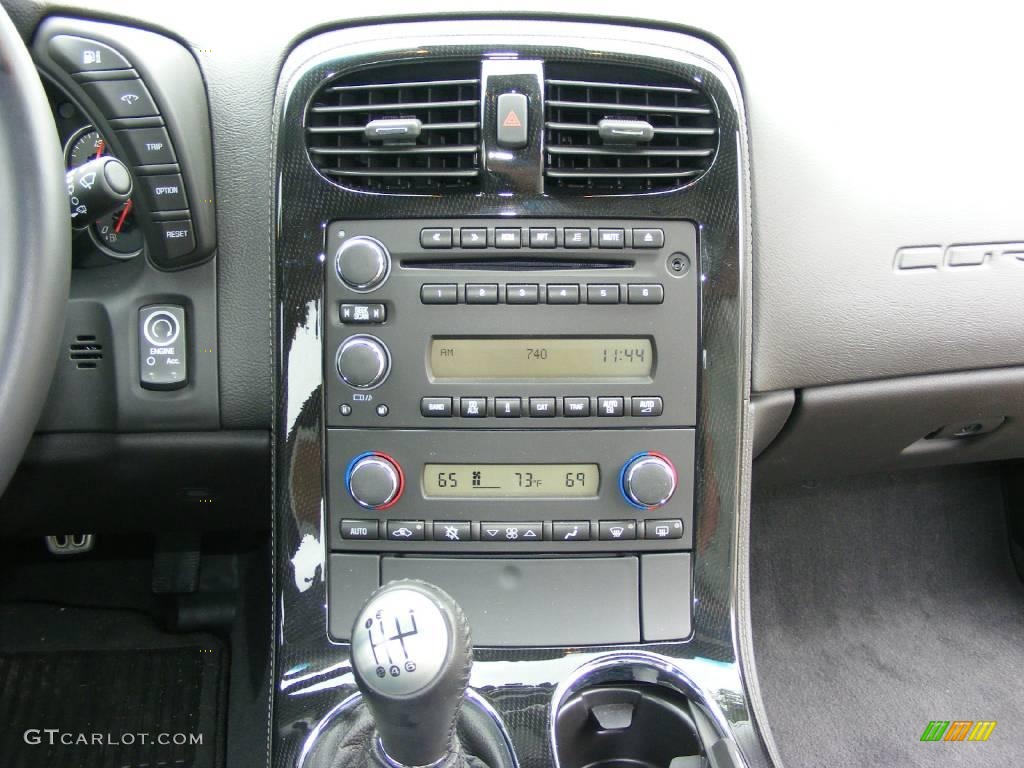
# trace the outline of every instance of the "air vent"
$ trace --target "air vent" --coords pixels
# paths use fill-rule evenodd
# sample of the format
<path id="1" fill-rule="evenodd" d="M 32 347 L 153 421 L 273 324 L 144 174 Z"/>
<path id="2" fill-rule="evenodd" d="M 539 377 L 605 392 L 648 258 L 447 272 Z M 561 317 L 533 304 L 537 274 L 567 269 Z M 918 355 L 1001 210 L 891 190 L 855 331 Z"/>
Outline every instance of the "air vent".
<path id="1" fill-rule="evenodd" d="M 77 335 L 74 342 L 69 345 L 69 357 L 76 365 L 78 369 L 85 370 L 96 369 L 103 358 L 103 348 L 95 335 Z"/>
<path id="2" fill-rule="evenodd" d="M 315 95 L 308 109 L 306 124 L 307 148 L 314 166 L 326 177 L 346 187 L 373 192 L 399 194 L 436 194 L 476 190 L 479 186 L 480 162 L 480 99 L 479 62 L 448 62 L 384 67 L 347 74 L 326 82 Z"/>
<path id="3" fill-rule="evenodd" d="M 545 88 L 545 165 L 546 187 L 551 193 L 640 194 L 674 189 L 693 183 L 710 168 L 718 147 L 717 115 L 711 99 L 693 82 L 679 82 L 659 73 L 627 68 L 548 64 Z"/>

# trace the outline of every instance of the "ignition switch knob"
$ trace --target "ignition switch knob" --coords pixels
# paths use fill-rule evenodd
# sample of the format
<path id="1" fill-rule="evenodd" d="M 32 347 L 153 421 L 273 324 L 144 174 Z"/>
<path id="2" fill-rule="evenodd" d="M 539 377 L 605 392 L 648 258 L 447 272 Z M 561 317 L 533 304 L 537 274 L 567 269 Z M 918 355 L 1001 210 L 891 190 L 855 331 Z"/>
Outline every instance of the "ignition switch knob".
<path id="1" fill-rule="evenodd" d="M 373 510 L 384 510 L 394 505 L 402 494 L 404 483 L 404 476 L 397 462 L 385 454 L 377 452 L 368 452 L 355 457 L 349 464 L 345 478 L 346 488 L 353 499 L 362 507 Z"/>
<path id="2" fill-rule="evenodd" d="M 347 338 L 339 348 L 336 361 L 338 373 L 345 383 L 356 389 L 371 389 L 380 385 L 389 375 L 391 362 L 389 351 L 382 341 L 373 336 L 361 334 Z"/>
<path id="3" fill-rule="evenodd" d="M 656 509 L 666 504 L 675 492 L 677 484 L 677 472 L 671 461 L 663 455 L 655 452 L 644 452 L 635 455 L 624 465 L 620 475 L 620 489 L 625 500 L 634 507 L 644 510 Z"/>
<path id="4" fill-rule="evenodd" d="M 355 236 L 344 241 L 336 253 L 335 264 L 338 277 L 348 287 L 356 292 L 367 293 L 376 289 L 387 279 L 391 268 L 391 257 L 386 247 L 378 240 L 364 236 Z"/>

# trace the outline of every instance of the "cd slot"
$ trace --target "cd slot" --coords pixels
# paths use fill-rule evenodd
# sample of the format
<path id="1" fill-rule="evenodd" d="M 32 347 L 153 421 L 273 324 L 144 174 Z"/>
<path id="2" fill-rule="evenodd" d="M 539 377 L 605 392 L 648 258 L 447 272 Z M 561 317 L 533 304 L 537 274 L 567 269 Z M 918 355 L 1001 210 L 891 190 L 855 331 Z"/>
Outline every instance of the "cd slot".
<path id="1" fill-rule="evenodd" d="M 406 269 L 485 271 L 509 271 L 576 270 L 630 269 L 635 267 L 636 261 L 624 259 L 592 258 L 525 257 L 525 258 L 503 258 L 497 259 L 461 258 L 431 259 L 415 258 L 403 259 L 400 265 Z"/>

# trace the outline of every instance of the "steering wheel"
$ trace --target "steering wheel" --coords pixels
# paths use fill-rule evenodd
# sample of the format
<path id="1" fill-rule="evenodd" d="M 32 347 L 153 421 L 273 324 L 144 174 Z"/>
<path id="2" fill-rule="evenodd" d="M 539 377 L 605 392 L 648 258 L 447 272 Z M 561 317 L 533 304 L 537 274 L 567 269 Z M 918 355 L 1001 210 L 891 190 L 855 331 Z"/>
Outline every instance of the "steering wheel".
<path id="1" fill-rule="evenodd" d="M 65 186 L 63 156 L 49 103 L 30 55 L 5 10 L 0 6 L 0 159 L 5 179 L 0 186 L 0 426 L 0 494 L 5 489 L 29 442 L 48 393 L 62 339 L 70 276 L 70 217 Z"/>

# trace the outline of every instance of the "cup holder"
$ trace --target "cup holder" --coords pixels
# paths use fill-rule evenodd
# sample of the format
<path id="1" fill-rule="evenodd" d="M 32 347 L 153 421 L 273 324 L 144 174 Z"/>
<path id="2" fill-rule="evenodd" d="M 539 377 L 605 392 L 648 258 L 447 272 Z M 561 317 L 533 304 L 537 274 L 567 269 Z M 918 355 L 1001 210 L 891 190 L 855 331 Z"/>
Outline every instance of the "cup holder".
<path id="1" fill-rule="evenodd" d="M 551 710 L 550 731 L 556 768 L 745 768 L 745 763 L 733 739 L 730 726 L 717 704 L 684 672 L 669 659 L 643 651 L 602 655 L 585 664 L 559 685 L 554 693 Z"/>
<path id="2" fill-rule="evenodd" d="M 656 686 L 642 685 L 602 685 L 585 689 L 575 694 L 566 701 L 557 715 L 555 726 L 558 734 L 559 765 L 563 768 L 688 768 L 706 765 L 701 739 L 689 710 L 689 702 L 679 694 Z"/>

